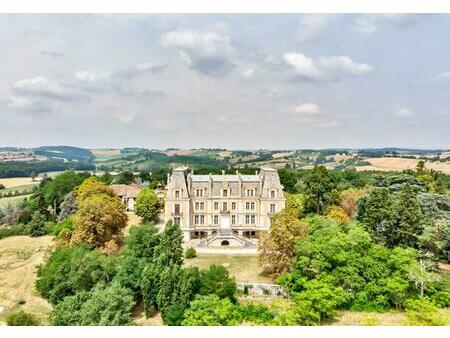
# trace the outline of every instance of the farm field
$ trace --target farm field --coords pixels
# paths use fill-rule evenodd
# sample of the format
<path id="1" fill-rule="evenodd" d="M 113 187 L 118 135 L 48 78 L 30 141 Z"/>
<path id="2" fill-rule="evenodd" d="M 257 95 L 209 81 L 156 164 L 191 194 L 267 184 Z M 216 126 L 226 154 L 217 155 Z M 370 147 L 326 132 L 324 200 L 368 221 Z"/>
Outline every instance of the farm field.
<path id="1" fill-rule="evenodd" d="M 414 169 L 416 166 L 419 160 L 406 158 L 396 158 L 382 157 L 380 158 L 373 158 L 365 160 L 372 165 L 360 166 L 356 166 L 355 169 L 359 171 L 367 170 L 386 171 L 401 171 L 407 169 Z M 432 162 L 426 161 L 425 165 L 427 168 L 443 172 L 443 173 L 450 174 L 450 162 Z"/>
<path id="2" fill-rule="evenodd" d="M 46 251 L 52 244 L 52 236 L 35 237 L 35 238 L 24 236 L 14 236 L 0 240 L 0 325 L 3 324 L 6 313 L 11 310 L 15 310 L 19 308 L 35 315 L 43 325 L 47 322 L 47 313 L 51 310 L 51 305 L 37 294 L 34 288 L 37 266 L 43 262 Z"/>
<path id="3" fill-rule="evenodd" d="M 195 266 L 201 269 L 206 269 L 213 265 L 221 265 L 227 268 L 231 275 L 235 277 L 237 282 L 248 282 L 271 283 L 273 282 L 270 277 L 262 276 L 262 268 L 258 260 L 258 256 L 254 255 L 229 255 L 207 254 L 198 254 L 197 258 L 189 259 L 185 259 L 185 267 Z"/>
<path id="4" fill-rule="evenodd" d="M 22 200 L 31 196 L 31 194 L 27 195 L 23 195 L 11 197 L 4 198 L 0 198 L 0 209 L 4 208 L 5 207 L 9 204 L 15 206 L 20 204 Z"/>

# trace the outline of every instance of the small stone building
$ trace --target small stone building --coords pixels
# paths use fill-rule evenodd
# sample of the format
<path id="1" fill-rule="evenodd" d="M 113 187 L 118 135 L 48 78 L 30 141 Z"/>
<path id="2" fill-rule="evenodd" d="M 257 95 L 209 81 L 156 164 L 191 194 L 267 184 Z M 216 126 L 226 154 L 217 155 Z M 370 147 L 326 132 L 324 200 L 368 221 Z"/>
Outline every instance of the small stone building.
<path id="1" fill-rule="evenodd" d="M 128 212 L 133 212 L 136 199 L 139 193 L 143 188 L 143 186 L 136 184 L 124 185 L 126 184 L 113 184 L 109 186 L 120 198 L 123 204 L 126 208 L 127 213 Z"/>

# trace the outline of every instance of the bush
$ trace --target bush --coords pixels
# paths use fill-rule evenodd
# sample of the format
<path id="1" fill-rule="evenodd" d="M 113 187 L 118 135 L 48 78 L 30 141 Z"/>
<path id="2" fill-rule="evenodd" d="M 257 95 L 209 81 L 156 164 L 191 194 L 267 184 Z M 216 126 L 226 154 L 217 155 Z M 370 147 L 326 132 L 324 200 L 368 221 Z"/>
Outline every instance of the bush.
<path id="1" fill-rule="evenodd" d="M 25 312 L 21 310 L 18 311 L 14 312 L 13 312 L 8 315 L 6 319 L 7 325 L 10 326 L 38 326 L 39 324 L 38 320 L 36 319 L 34 315 Z"/>
<path id="2" fill-rule="evenodd" d="M 106 286 L 99 285 L 89 292 L 82 291 L 73 296 L 68 297 L 54 307 L 49 316 L 49 321 L 51 325 L 60 326 L 74 325 L 87 326 L 95 325 L 96 326 L 105 326 L 132 325 L 132 309 L 134 304 L 132 292 L 128 289 L 116 285 Z"/>
<path id="3" fill-rule="evenodd" d="M 29 224 L 30 228 L 30 234 L 32 237 L 36 237 L 45 235 L 47 233 L 46 222 L 46 217 L 43 215 L 38 212 L 40 211 L 36 211 L 33 215 L 32 219 Z"/>
<path id="4" fill-rule="evenodd" d="M 191 259 L 197 257 L 197 255 L 196 250 L 192 247 L 191 247 L 187 249 L 185 253 L 185 258 L 187 259 Z"/>
<path id="5" fill-rule="evenodd" d="M 445 321 L 443 317 L 439 314 L 438 309 L 435 304 L 425 297 L 421 298 L 407 301 L 406 306 L 406 310 L 407 324 L 415 326 L 440 326 L 445 325 Z"/>
<path id="6" fill-rule="evenodd" d="M 30 235 L 30 229 L 29 225 L 21 224 L 16 224 L 9 227 L 1 227 L 0 225 L 0 239 L 12 236 Z"/>
<path id="7" fill-rule="evenodd" d="M 221 298 L 228 298 L 234 302 L 235 300 L 235 294 L 237 289 L 234 277 L 230 277 L 228 270 L 224 266 L 211 265 L 208 270 L 201 271 L 201 284 L 199 292 L 201 295 L 205 295 L 214 294 Z"/>
<path id="8" fill-rule="evenodd" d="M 36 288 L 40 294 L 54 304 L 60 302 L 64 297 L 72 295 L 79 291 L 88 291 L 92 288 L 99 282 L 103 282 L 107 283 L 111 281 L 115 273 L 114 261 L 115 257 L 108 257 L 104 255 L 98 250 L 91 250 L 84 246 L 80 246 L 68 247 L 62 246 L 52 253 L 44 265 L 40 266 L 37 273 Z"/>

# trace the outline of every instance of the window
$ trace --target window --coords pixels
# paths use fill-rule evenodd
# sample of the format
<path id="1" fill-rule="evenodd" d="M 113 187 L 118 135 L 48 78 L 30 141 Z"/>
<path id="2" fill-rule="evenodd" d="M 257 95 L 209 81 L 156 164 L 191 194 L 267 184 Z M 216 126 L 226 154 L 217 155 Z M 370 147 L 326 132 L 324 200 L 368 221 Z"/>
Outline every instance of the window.
<path id="1" fill-rule="evenodd" d="M 219 207 L 219 203 L 218 202 L 214 202 L 214 210 L 218 210 Z"/>
<path id="2" fill-rule="evenodd" d="M 180 205 L 178 204 L 174 204 L 174 214 L 176 215 L 180 215 Z"/>
<path id="3" fill-rule="evenodd" d="M 219 223 L 219 219 L 218 215 L 214 215 L 214 224 L 218 224 Z"/>
<path id="4" fill-rule="evenodd" d="M 179 217 L 174 217 L 173 219 L 173 223 L 179 225 L 181 224 L 181 218 Z"/>
<path id="5" fill-rule="evenodd" d="M 236 225 L 237 221 L 236 223 L 236 215 L 232 215 L 231 219 L 231 223 L 234 225 Z"/>
<path id="6" fill-rule="evenodd" d="M 232 202 L 232 210 L 236 210 L 236 203 L 234 202 Z"/>
<path id="7" fill-rule="evenodd" d="M 223 191 L 223 197 L 227 197 L 227 194 L 228 192 L 225 188 Z"/>
<path id="8" fill-rule="evenodd" d="M 273 198 L 275 198 L 275 192 L 276 194 L 275 190 L 272 190 L 270 193 L 270 197 Z"/>
<path id="9" fill-rule="evenodd" d="M 227 208 L 227 203 L 225 202 L 223 202 L 223 210 L 221 210 L 225 212 L 228 211 Z"/>
<path id="10" fill-rule="evenodd" d="M 255 215 L 251 215 L 251 224 L 255 224 L 256 223 L 256 219 Z"/>
<path id="11" fill-rule="evenodd" d="M 199 210 L 200 208 L 200 206 L 199 208 L 200 204 L 201 203 L 197 202 L 195 204 L 195 210 Z"/>
<path id="12" fill-rule="evenodd" d="M 199 197 L 203 197 L 203 190 L 199 189 L 197 189 L 196 192 L 196 196 Z"/>
<path id="13" fill-rule="evenodd" d="M 200 202 L 200 210 L 204 210 L 204 202 Z"/>
<path id="14" fill-rule="evenodd" d="M 276 205 L 274 204 L 270 204 L 270 213 L 275 213 L 276 211 Z"/>
<path id="15" fill-rule="evenodd" d="M 195 224 L 199 224 L 199 215 L 195 215 L 194 218 L 194 222 Z"/>
<path id="16" fill-rule="evenodd" d="M 253 197 L 255 192 L 254 189 L 248 189 L 247 192 L 247 196 L 249 197 Z"/>
<path id="17" fill-rule="evenodd" d="M 204 215 L 200 215 L 200 224 L 205 224 L 205 216 Z"/>
<path id="18" fill-rule="evenodd" d="M 245 224 L 250 224 L 250 215 L 246 215 L 245 218 Z"/>
<path id="19" fill-rule="evenodd" d="M 180 192 L 181 191 L 177 190 L 175 192 L 175 198 L 180 198 Z"/>
<path id="20" fill-rule="evenodd" d="M 250 206 L 251 204 L 251 210 L 255 210 L 255 202 L 251 202 Z"/>
<path id="21" fill-rule="evenodd" d="M 246 202 L 245 206 L 246 204 L 246 210 L 250 210 L 250 202 Z"/>

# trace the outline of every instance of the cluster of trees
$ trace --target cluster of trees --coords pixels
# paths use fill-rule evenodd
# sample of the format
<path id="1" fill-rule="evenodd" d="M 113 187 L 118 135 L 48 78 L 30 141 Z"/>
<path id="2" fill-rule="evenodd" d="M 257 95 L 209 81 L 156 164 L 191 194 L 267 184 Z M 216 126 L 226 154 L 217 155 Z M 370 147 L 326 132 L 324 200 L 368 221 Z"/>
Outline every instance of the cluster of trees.
<path id="1" fill-rule="evenodd" d="M 406 171 L 401 174 L 358 173 L 353 171 L 330 172 L 324 167 L 318 166 L 311 170 L 294 172 L 283 168 L 280 174 L 282 182 L 292 189 L 293 194 L 286 194 L 286 209 L 273 216 L 270 232 L 263 237 L 259 247 L 260 257 L 266 272 L 278 278 L 278 282 L 286 286 L 293 302 L 286 310 L 276 314 L 272 322 L 284 325 L 316 325 L 334 316 L 338 309 L 348 309 L 362 311 L 384 311 L 390 308 L 406 309 L 409 318 L 428 318 L 420 323 L 425 324 L 442 323 L 436 308 L 450 306 L 450 286 L 448 277 L 438 272 L 437 259 L 447 259 L 450 248 L 450 200 L 445 176 L 428 170 L 420 164 L 416 171 Z M 419 313 L 422 306 L 428 313 Z M 429 314 L 433 311 L 438 314 L 434 317 Z"/>
<path id="2" fill-rule="evenodd" d="M 48 319 L 51 325 L 132 325 L 132 309 L 142 302 L 146 314 L 150 316 L 156 311 L 160 312 L 166 325 L 193 325 L 192 310 L 198 302 L 209 301 L 209 307 L 218 300 L 235 304 L 236 285 L 234 279 L 230 277 L 228 272 L 223 266 L 212 266 L 207 270 L 200 270 L 196 268 L 183 268 L 182 233 L 178 225 L 168 223 L 164 231 L 159 234 L 153 223 L 145 223 L 140 226 L 131 228 L 125 244 L 118 254 L 107 255 L 97 247 L 91 247 L 84 244 L 64 245 L 57 248 L 49 257 L 45 264 L 39 268 L 36 288 L 40 294 L 55 305 Z"/>
<path id="3" fill-rule="evenodd" d="M 17 177 L 32 177 L 38 174 L 53 171 L 58 171 L 71 170 L 84 171 L 95 170 L 95 166 L 89 163 L 69 162 L 65 162 L 61 160 L 46 160 L 48 161 L 36 162 L 10 162 L 0 163 L 0 178 Z"/>

